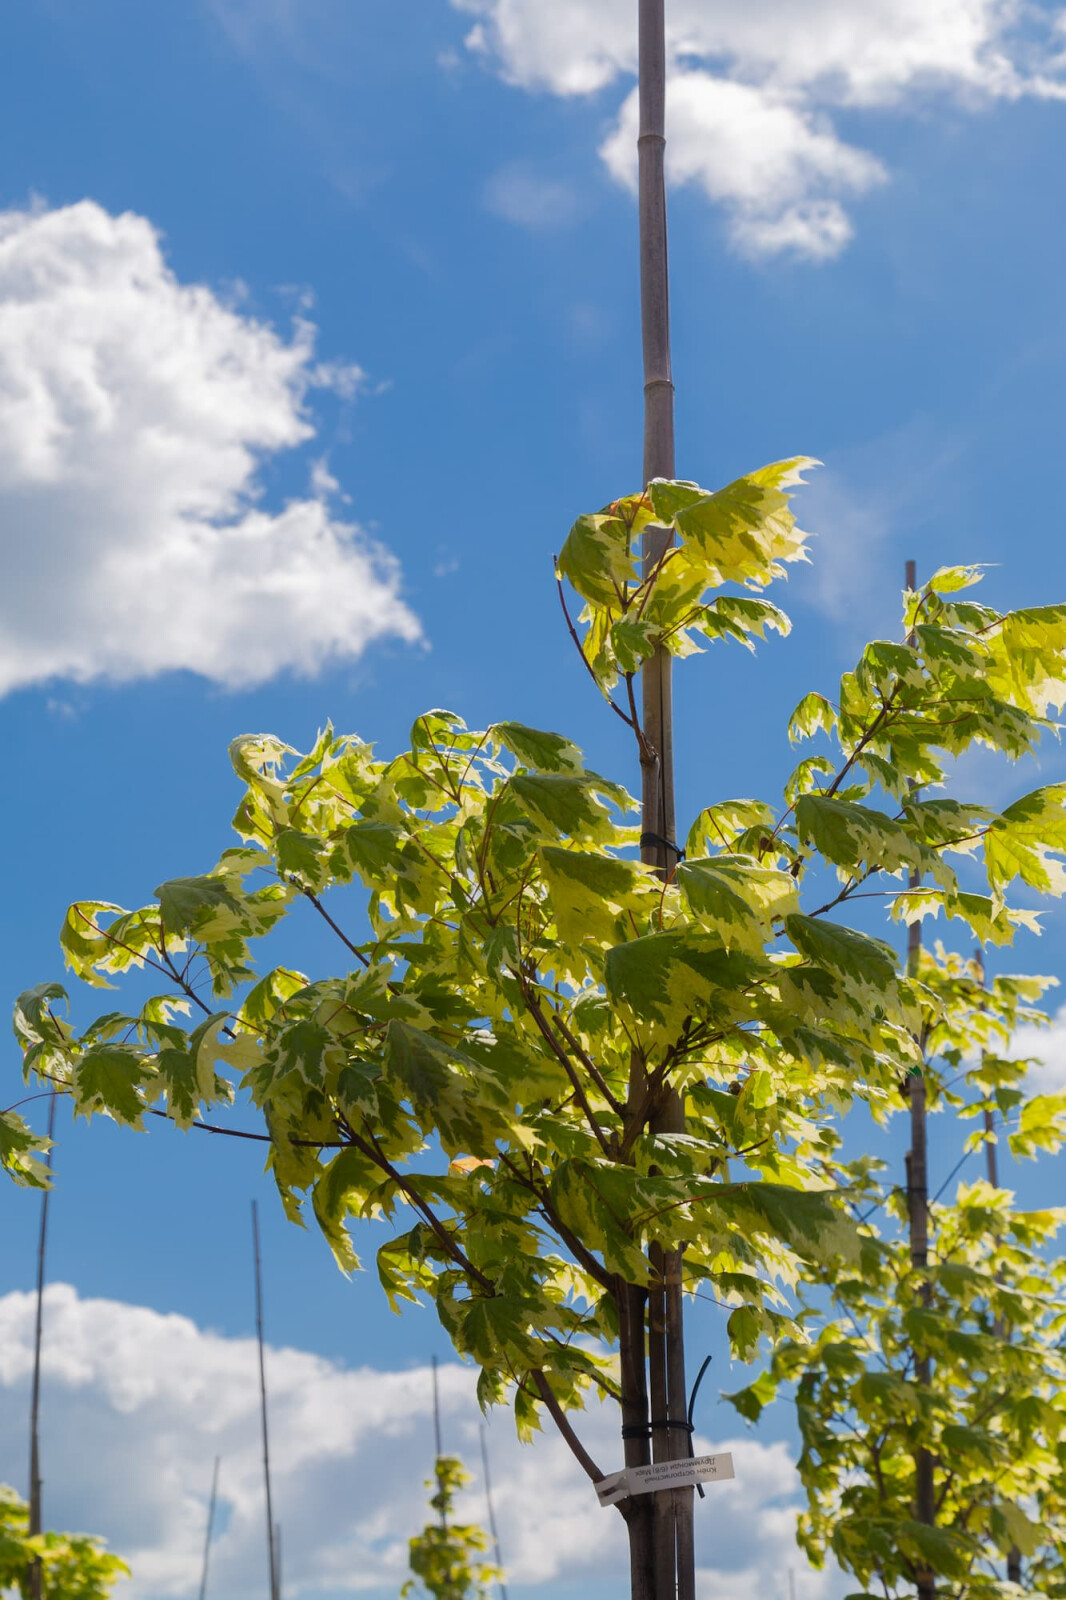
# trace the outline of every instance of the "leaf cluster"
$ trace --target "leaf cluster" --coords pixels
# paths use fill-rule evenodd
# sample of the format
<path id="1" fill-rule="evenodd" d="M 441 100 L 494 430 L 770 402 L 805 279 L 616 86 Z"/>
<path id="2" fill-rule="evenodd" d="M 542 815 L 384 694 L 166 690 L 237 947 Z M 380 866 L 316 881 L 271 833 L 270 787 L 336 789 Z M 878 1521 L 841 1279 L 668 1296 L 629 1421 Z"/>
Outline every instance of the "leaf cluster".
<path id="1" fill-rule="evenodd" d="M 412 1576 L 400 1590 L 401 1597 L 428 1596 L 435 1600 L 488 1600 L 491 1585 L 503 1577 L 498 1568 L 480 1560 L 489 1545 L 484 1530 L 477 1525 L 456 1523 L 453 1518 L 455 1495 L 472 1480 L 457 1457 L 439 1456 L 436 1461 L 435 1476 L 426 1486 L 435 1490 L 429 1503 L 437 1518 L 411 1539 L 409 1561 Z"/>
<path id="2" fill-rule="evenodd" d="M 40 1563 L 43 1600 L 109 1600 L 115 1585 L 121 1577 L 129 1577 L 129 1569 L 121 1559 L 107 1552 L 101 1539 L 90 1536 L 47 1532 L 31 1537 L 28 1532 L 29 1518 L 26 1503 L 10 1488 L 0 1484 L 0 1591 L 12 1591 L 28 1599 L 33 1592 L 30 1576 L 31 1568 Z"/>

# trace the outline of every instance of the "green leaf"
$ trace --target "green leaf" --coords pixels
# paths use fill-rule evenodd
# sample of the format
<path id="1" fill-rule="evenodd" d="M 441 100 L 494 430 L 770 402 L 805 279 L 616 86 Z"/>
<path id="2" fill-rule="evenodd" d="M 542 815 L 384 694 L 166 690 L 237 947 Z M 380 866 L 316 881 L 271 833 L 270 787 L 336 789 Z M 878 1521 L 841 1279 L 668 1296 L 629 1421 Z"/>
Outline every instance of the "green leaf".
<path id="1" fill-rule="evenodd" d="M 607 994 L 612 1002 L 625 1005 L 642 1024 L 678 1029 L 688 1016 L 731 1015 L 736 1005 L 735 994 L 751 981 L 755 969 L 747 956 L 682 932 L 666 932 L 637 938 L 608 951 L 605 970 Z"/>
<path id="2" fill-rule="evenodd" d="M 89 1118 L 95 1113 L 104 1113 L 135 1128 L 143 1127 L 142 1113 L 144 1109 L 143 1086 L 153 1078 L 153 1070 L 135 1046 L 107 1043 L 92 1046 L 81 1055 L 73 1079 L 75 1112 Z"/>
<path id="3" fill-rule="evenodd" d="M 14 1110 L 0 1111 L 0 1167 L 20 1186 L 44 1189 L 50 1187 L 51 1177 L 43 1159 L 50 1147 L 50 1141 L 33 1133 L 26 1122 Z"/>
<path id="4" fill-rule="evenodd" d="M 1044 893 L 1060 897 L 1066 890 L 1066 864 L 1059 858 L 1066 854 L 1066 784 L 1056 784 L 1035 791 L 1012 804 L 990 828 L 985 841 L 985 861 L 992 891 L 1002 891 L 1017 877 L 1030 886 Z"/>
<path id="5" fill-rule="evenodd" d="M 408 1100 L 427 1133 L 435 1129 L 449 1158 L 464 1153 L 485 1157 L 495 1154 L 496 1141 L 507 1138 L 511 1126 L 505 1111 L 508 1104 L 506 1094 L 475 1059 L 453 1049 L 422 1030 L 395 1021 L 389 1024 L 384 1060 L 385 1073 Z"/>
<path id="6" fill-rule="evenodd" d="M 802 481 L 802 471 L 816 464 L 808 458 L 796 458 L 758 470 L 713 493 L 708 493 L 678 511 L 674 522 L 683 543 L 691 542 L 716 569 L 720 580 L 763 586 L 784 572 L 780 563 L 805 558 L 803 536 L 796 531 L 786 489 Z"/>
<path id="7" fill-rule="evenodd" d="M 973 586 L 983 580 L 987 568 L 980 565 L 940 567 L 928 582 L 925 588 L 932 593 L 942 594 L 956 592 Z"/>
<path id="8" fill-rule="evenodd" d="M 539 853 L 553 915 L 561 938 L 577 946 L 590 938 L 608 944 L 622 936 L 619 921 L 628 907 L 640 905 L 641 890 L 658 900 L 660 890 L 652 872 L 640 864 L 601 854 L 545 845 Z"/>
<path id="9" fill-rule="evenodd" d="M 680 863 L 677 875 L 691 910 L 708 932 L 716 936 L 727 950 L 739 949 L 758 954 L 772 934 L 773 921 L 799 909 L 795 882 L 787 872 L 761 866 L 751 857 L 723 853 L 708 859 Z"/>
<path id="10" fill-rule="evenodd" d="M 174 879 L 157 887 L 154 893 L 159 902 L 163 925 L 167 934 L 179 937 L 197 932 L 221 912 L 238 915 L 241 909 L 240 903 L 224 880 L 214 875 Z"/>
<path id="11" fill-rule="evenodd" d="M 558 574 L 569 580 L 582 599 L 608 606 L 616 603 L 619 590 L 636 581 L 636 565 L 632 547 L 633 524 L 629 524 L 610 506 L 599 513 L 580 516 L 574 523 L 563 546 L 558 562 Z"/>
<path id="12" fill-rule="evenodd" d="M 532 771 L 560 774 L 578 774 L 584 771 L 582 754 L 578 746 L 559 734 L 529 728 L 519 723 L 503 722 L 494 725 L 489 733 L 524 766 Z"/>
<path id="13" fill-rule="evenodd" d="M 769 1372 L 762 1372 L 751 1384 L 740 1390 L 722 1394 L 722 1398 L 732 1404 L 744 1419 L 753 1423 L 758 1421 L 762 1412 L 777 1396 L 777 1382 Z"/>
<path id="14" fill-rule="evenodd" d="M 812 691 L 803 697 L 792 714 L 788 727 L 789 742 L 795 743 L 812 736 L 820 730 L 832 735 L 836 730 L 838 720 L 836 710 L 825 696 Z"/>
<path id="15" fill-rule="evenodd" d="M 794 914 L 786 918 L 785 927 L 788 936 L 798 951 L 808 959 L 842 978 L 851 990 L 870 1006 L 884 1007 L 894 1002 L 897 956 L 890 946 L 832 921 Z"/>
<path id="16" fill-rule="evenodd" d="M 552 838 L 572 838 L 576 842 L 593 842 L 610 839 L 614 833 L 612 817 L 601 796 L 627 808 L 632 802 L 621 788 L 589 774 L 580 777 L 556 774 L 519 774 L 509 780 L 508 787 L 529 815 Z"/>

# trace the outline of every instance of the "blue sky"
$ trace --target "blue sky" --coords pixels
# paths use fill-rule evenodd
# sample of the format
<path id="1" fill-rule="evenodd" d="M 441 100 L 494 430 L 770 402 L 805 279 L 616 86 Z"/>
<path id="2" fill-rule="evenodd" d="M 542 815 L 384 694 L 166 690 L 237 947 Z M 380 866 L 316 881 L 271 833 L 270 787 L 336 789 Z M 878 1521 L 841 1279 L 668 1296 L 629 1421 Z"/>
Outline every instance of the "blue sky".
<path id="1" fill-rule="evenodd" d="M 204 869 L 225 845 L 237 791 L 225 754 L 231 736 L 268 729 L 305 748 L 325 718 L 393 749 L 419 710 L 443 703 L 478 725 L 503 717 L 565 729 L 602 769 L 634 782 L 631 755 L 583 679 L 558 617 L 550 563 L 573 517 L 638 484 L 640 393 L 634 205 L 627 183 L 634 9 L 620 0 L 208 0 L 41 1 L 6 18 L 0 95 L 0 724 L 10 756 L 7 911 L 0 937 L 8 995 L 60 972 L 57 926 L 76 896 L 140 904 L 164 878 Z M 720 649 L 678 674 L 681 817 L 728 793 L 775 794 L 788 761 L 783 724 L 802 691 L 831 686 L 869 634 L 895 632 L 903 562 L 990 561 L 989 598 L 1002 607 L 1066 596 L 1057 471 L 1063 442 L 1066 12 L 993 0 L 775 0 L 763 7 L 676 0 L 672 36 L 672 260 L 679 473 L 712 485 L 779 456 L 808 453 L 826 463 L 799 502 L 814 554 L 781 596 L 796 630 L 752 659 Z M 189 1349 L 232 1400 L 252 1323 L 247 1202 L 260 1198 L 279 1395 L 321 1391 L 322 1457 L 306 1465 L 292 1421 L 287 1558 L 292 1595 L 393 1594 L 429 1448 L 427 1359 L 448 1354 L 428 1315 L 391 1318 L 370 1276 L 345 1283 L 317 1239 L 285 1225 L 252 1148 L 160 1129 L 142 1137 L 61 1126 L 50 1275 L 80 1296 L 59 1300 L 45 1443 L 50 1515 L 100 1529 L 139 1559 L 136 1600 L 193 1593 L 216 1400 L 181 1388 Z M 555 1454 L 520 1461 L 502 1417 L 493 1424 L 518 1591 L 563 1600 L 567 1562 L 588 1595 L 620 1547 Z M 743 1537 L 707 1520 L 704 1600 L 741 1583 L 788 1592 L 787 1415 L 779 1412 L 753 1441 Z M 37 1201 L 0 1189 L 0 1304 L 12 1359 L 0 1358 L 0 1476 L 23 1482 L 24 1359 Z M 234 1597 L 259 1587 L 253 1400 L 233 1400 L 230 1526 L 220 1546 L 219 1582 Z M 395 1448 L 399 1486 L 382 1505 L 369 1442 L 325 1438 L 353 1368 L 371 1369 L 361 1400 L 407 1373 Z M 1022 969 L 1066 973 L 1066 923 L 1059 911 L 1012 959 Z M 969 777 L 993 803 L 1065 771 L 1053 748 L 1035 776 L 975 765 Z M 520 1507 L 542 1494 L 559 1559 L 521 1544 Z M 477 1452 L 469 1393 L 459 1373 L 448 1376 L 454 1442 Z M 696 1306 L 693 1336 L 729 1388 L 717 1311 Z M 292 956 L 307 969 L 332 957 L 309 926 Z M 156 1500 L 130 1474 L 154 1481 L 146 1434 L 169 1462 Z M 128 1392 L 100 1362 L 107 1338 L 130 1373 Z M 1020 1175 L 1024 1192 L 1049 1198 L 1062 1175 Z M 350 1494 L 365 1511 L 353 1544 L 341 1538 Z M 18 1099 L 18 1061 L 10 1049 L 0 1098 Z M 305 1504 L 308 1481 L 331 1514 L 319 1527 Z M 798 1571 L 800 1600 L 834 1592 Z M 937 1127 L 942 1177 L 958 1141 Z M 737 1430 L 708 1406 L 709 1440 Z"/>

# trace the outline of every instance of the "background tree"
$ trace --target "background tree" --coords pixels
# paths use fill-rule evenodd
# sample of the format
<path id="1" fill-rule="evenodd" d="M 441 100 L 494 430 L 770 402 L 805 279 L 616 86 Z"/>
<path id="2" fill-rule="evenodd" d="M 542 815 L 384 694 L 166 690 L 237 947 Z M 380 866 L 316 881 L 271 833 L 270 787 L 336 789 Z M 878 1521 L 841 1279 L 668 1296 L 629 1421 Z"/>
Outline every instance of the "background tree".
<path id="1" fill-rule="evenodd" d="M 863 1595 L 902 1596 L 923 1583 L 958 1600 L 1000 1600 L 1017 1593 L 1023 1559 L 1027 1565 L 1025 1592 L 1049 1593 L 1063 1580 L 1061 1494 L 1065 1430 L 1063 1261 L 1049 1257 L 1047 1248 L 1066 1218 L 1066 1210 L 1019 1211 L 1011 1194 L 985 1180 L 960 1185 L 954 1203 L 930 1205 L 928 1265 L 916 1268 L 910 1246 L 906 1187 L 884 1187 L 882 1164 L 866 1158 L 839 1170 L 867 1236 L 860 1271 L 815 1269 L 806 1288 L 813 1341 L 785 1339 L 776 1351 L 769 1376 L 732 1398 L 753 1419 L 779 1382 L 795 1385 L 803 1448 L 798 1467 L 809 1498 L 799 1541 L 818 1567 L 830 1554 L 861 1583 Z M 1058 1150 L 1066 1136 L 1066 1095 L 1028 1095 L 1023 1082 L 1030 1063 L 1004 1059 L 1001 1053 L 1018 1023 L 1039 1017 L 1030 1008 L 1049 980 L 999 976 L 986 988 L 979 962 L 923 951 L 917 973 L 923 986 L 924 1075 L 931 1110 L 953 1109 L 980 1122 L 967 1144 L 971 1155 L 989 1138 L 986 1111 L 1007 1120 L 1011 1152 L 1021 1158 Z M 919 1516 L 918 1463 L 924 1455 L 930 1463 L 933 1515 Z"/>
<path id="2" fill-rule="evenodd" d="M 437 1518 L 410 1540 L 410 1565 L 412 1577 L 401 1590 L 401 1596 L 431 1596 L 435 1600 L 488 1600 L 491 1585 L 499 1581 L 502 1575 L 498 1568 L 479 1559 L 488 1550 L 488 1537 L 479 1525 L 455 1523 L 453 1514 L 455 1495 L 471 1481 L 460 1460 L 453 1456 L 437 1455 L 434 1476 L 425 1485 L 435 1490 L 429 1503 Z"/>
<path id="3" fill-rule="evenodd" d="M 129 1569 L 121 1559 L 107 1552 L 103 1541 L 96 1537 L 47 1532 L 31 1537 L 29 1533 L 29 1510 L 27 1504 L 12 1490 L 0 1484 L 0 1590 L 15 1592 L 28 1600 L 33 1591 L 30 1572 L 39 1562 L 44 1600 L 109 1600 L 114 1586 L 120 1578 L 129 1576 Z"/>

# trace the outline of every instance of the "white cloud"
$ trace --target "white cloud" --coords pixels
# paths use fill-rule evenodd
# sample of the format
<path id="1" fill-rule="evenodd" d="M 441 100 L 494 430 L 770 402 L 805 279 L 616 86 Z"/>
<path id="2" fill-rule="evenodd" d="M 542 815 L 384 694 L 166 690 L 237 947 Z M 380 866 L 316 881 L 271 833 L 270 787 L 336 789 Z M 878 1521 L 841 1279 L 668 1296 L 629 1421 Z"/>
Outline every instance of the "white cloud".
<path id="1" fill-rule="evenodd" d="M 229 685 L 254 684 L 285 668 L 311 673 L 332 657 L 356 655 L 385 634 L 415 640 L 419 626 L 402 599 L 395 560 L 329 507 L 327 470 L 319 468 L 313 494 L 266 509 L 260 467 L 267 458 L 309 444 L 315 432 L 305 401 L 310 388 L 328 386 L 351 398 L 362 376 L 350 363 L 315 363 L 312 326 L 298 320 L 290 340 L 222 302 L 208 287 L 180 284 L 164 260 L 156 233 L 146 219 L 84 202 L 62 209 L 0 212 L 0 692 L 52 678 L 124 680 L 182 668 Z"/>
<path id="2" fill-rule="evenodd" d="M 1056 1093 L 1066 1089 L 1066 1004 L 1055 1012 L 1048 1027 L 1026 1024 L 1017 1029 L 1012 1037 L 1009 1052 L 1011 1059 L 1031 1059 L 1037 1063 L 1028 1074 L 1028 1086 L 1035 1093 Z"/>
<path id="3" fill-rule="evenodd" d="M 816 198 L 820 190 L 860 194 L 885 178 L 884 169 L 875 158 L 838 140 L 830 128 L 766 89 L 687 70 L 673 75 L 669 91 L 668 177 L 678 184 L 700 184 L 711 200 L 728 206 L 734 242 L 753 254 L 794 253 L 819 260 L 838 254 L 852 234 L 851 224 L 837 199 Z M 611 174 L 635 189 L 638 103 L 635 89 L 627 98 L 615 128 L 600 150 Z"/>
<path id="4" fill-rule="evenodd" d="M 247 1600 L 262 1594 L 265 1562 L 255 1343 L 203 1331 L 183 1317 L 104 1300 L 81 1300 L 70 1286 L 54 1285 L 47 1292 L 43 1379 L 45 1510 L 49 1524 L 103 1533 L 135 1569 L 122 1600 L 169 1600 L 196 1592 L 212 1460 L 221 1456 L 221 1531 L 212 1553 L 212 1592 Z M 431 1465 L 430 1374 L 347 1369 L 301 1350 L 267 1350 L 275 1506 L 284 1537 L 286 1592 L 294 1600 L 339 1600 L 342 1595 L 395 1596 L 404 1575 L 408 1537 L 426 1521 L 424 1479 Z M 601 1508 L 559 1438 L 548 1431 L 531 1447 L 518 1446 L 508 1416 L 496 1412 L 490 1431 L 495 1500 L 506 1563 L 516 1586 L 623 1584 L 627 1557 L 621 1518 Z M 827 1600 L 843 1592 L 839 1577 L 808 1573 L 793 1544 L 796 1474 L 786 1446 L 746 1438 L 714 1441 L 713 1448 L 733 1450 L 738 1480 L 710 1488 L 698 1511 L 701 1600 L 745 1592 L 785 1600 L 787 1570 L 796 1569 L 800 1600 Z M 33 1296 L 12 1292 L 0 1299 L 0 1477 L 21 1484 L 33 1321 Z M 440 1371 L 445 1446 L 476 1467 L 478 1418 L 472 1371 L 448 1363 Z M 616 1419 L 603 1409 L 582 1420 L 582 1431 L 600 1461 L 613 1466 L 618 1454 Z M 484 1522 L 482 1491 L 475 1484 L 464 1510 Z"/>
<path id="5" fill-rule="evenodd" d="M 938 95 L 973 109 L 1022 96 L 1066 99 L 1066 65 L 1061 8 L 1015 0 L 811 0 L 767 0 L 755 7 L 750 0 L 672 0 L 667 10 L 673 84 L 668 145 L 675 182 L 699 183 L 730 214 L 732 235 L 739 248 L 758 254 L 791 253 L 819 260 L 840 253 L 852 232 L 843 202 L 881 181 L 885 174 L 876 157 L 841 140 L 828 118 L 837 109 L 916 108 Z M 455 8 L 477 18 L 466 44 L 516 86 L 570 97 L 603 90 L 635 74 L 635 11 L 612 0 L 450 0 Z M 601 151 L 614 175 L 628 180 L 635 113 L 629 98 Z"/>
<path id="6" fill-rule="evenodd" d="M 577 196 L 571 184 L 542 175 L 525 162 L 507 163 L 490 176 L 484 188 L 484 201 L 488 210 L 505 220 L 533 230 L 542 230 L 565 225 L 573 219 L 577 208 Z"/>

